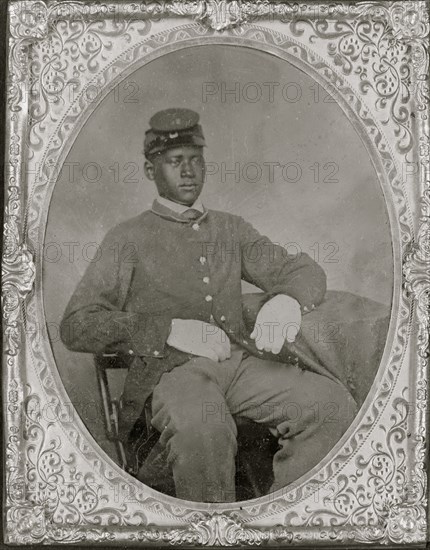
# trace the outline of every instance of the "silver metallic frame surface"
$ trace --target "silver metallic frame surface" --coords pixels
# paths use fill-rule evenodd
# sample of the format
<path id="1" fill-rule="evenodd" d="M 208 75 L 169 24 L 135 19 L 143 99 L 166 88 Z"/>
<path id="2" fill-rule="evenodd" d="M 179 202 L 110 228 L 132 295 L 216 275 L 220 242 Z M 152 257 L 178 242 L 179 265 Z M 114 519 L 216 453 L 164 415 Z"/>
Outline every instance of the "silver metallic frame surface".
<path id="1" fill-rule="evenodd" d="M 98 542 L 105 544 L 268 545 L 324 543 L 397 543 L 424 544 L 427 538 L 426 505 L 426 429 L 430 277 L 429 262 L 430 247 L 429 94 L 429 15 L 427 3 L 422 1 L 296 2 L 213 0 L 141 2 L 103 2 L 31 0 L 10 2 L 7 107 L 6 189 L 3 262 L 4 382 L 6 541 L 13 544 Z M 278 494 L 240 503 L 213 504 L 193 503 L 168 497 L 146 487 L 120 469 L 99 447 L 79 418 L 51 423 L 40 414 L 43 406 L 60 404 L 66 397 L 49 345 L 34 338 L 32 327 L 43 326 L 41 258 L 36 254 L 34 243 L 43 242 L 50 197 L 55 183 L 53 167 L 62 165 L 75 137 L 96 106 L 84 91 L 94 84 L 101 90 L 100 102 L 113 85 L 144 64 L 168 52 L 202 44 L 232 44 L 269 52 L 296 65 L 330 91 L 356 128 L 366 146 L 380 180 L 390 218 L 395 270 L 395 287 L 388 338 L 378 374 L 366 402 L 343 438 L 323 461 L 297 483 Z M 34 83 L 42 91 L 35 99 L 28 91 Z M 67 86 L 75 92 L 55 100 Z M 47 77 L 51 70 L 56 76 L 49 84 Z"/>

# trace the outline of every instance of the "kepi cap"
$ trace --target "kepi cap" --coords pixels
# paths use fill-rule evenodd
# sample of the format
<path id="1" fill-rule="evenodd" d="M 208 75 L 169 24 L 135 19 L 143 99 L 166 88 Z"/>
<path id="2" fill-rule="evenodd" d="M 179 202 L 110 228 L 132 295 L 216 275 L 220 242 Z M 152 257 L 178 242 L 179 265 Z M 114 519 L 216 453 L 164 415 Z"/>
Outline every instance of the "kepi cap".
<path id="1" fill-rule="evenodd" d="M 177 146 L 186 145 L 193 145 L 202 147 L 206 145 L 201 126 L 198 124 L 199 120 L 199 114 L 192 110 L 181 108 L 171 108 L 155 113 L 151 118 L 149 122 L 151 128 L 145 132 L 144 149 L 144 154 L 148 158 L 155 154 Z"/>

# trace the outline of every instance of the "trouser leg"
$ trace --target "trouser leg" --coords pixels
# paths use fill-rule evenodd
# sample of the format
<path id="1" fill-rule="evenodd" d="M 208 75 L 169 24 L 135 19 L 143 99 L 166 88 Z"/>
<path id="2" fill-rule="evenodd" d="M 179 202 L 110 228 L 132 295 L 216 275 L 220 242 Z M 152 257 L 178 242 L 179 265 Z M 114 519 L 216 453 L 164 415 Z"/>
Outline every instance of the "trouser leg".
<path id="1" fill-rule="evenodd" d="M 227 405 L 232 414 L 245 417 L 266 425 L 277 435 L 280 447 L 273 460 L 274 481 L 271 490 L 276 491 L 294 481 L 318 464 L 333 447 L 347 429 L 356 414 L 356 404 L 349 392 L 341 385 L 324 376 L 300 369 L 296 366 L 269 361 L 264 361 L 254 357 L 247 357 L 240 366 L 226 396 Z"/>
<path id="2" fill-rule="evenodd" d="M 224 396 L 226 389 L 231 381 L 235 368 L 227 362 L 217 363 L 204 358 L 196 358 L 164 375 L 153 392 L 152 409 L 154 427 L 161 433 L 160 442 L 166 448 L 168 461 L 172 468 L 177 498 L 195 501 L 220 502 L 235 500 L 235 457 L 237 448 L 236 441 L 237 432 L 235 423 L 230 414 L 225 415 L 226 422 L 207 422 L 213 411 L 227 408 Z M 240 364 L 241 353 L 229 360 Z"/>

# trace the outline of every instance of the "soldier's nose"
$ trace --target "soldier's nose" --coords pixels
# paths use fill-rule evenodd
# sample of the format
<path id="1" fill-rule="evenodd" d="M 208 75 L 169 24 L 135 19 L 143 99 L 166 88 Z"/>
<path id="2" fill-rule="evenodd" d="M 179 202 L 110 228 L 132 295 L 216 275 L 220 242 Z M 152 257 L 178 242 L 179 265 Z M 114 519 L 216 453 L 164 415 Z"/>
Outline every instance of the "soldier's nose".
<path id="1" fill-rule="evenodd" d="M 194 171 L 192 165 L 189 161 L 184 161 L 182 162 L 181 171 L 182 175 L 190 176 L 194 175 Z"/>

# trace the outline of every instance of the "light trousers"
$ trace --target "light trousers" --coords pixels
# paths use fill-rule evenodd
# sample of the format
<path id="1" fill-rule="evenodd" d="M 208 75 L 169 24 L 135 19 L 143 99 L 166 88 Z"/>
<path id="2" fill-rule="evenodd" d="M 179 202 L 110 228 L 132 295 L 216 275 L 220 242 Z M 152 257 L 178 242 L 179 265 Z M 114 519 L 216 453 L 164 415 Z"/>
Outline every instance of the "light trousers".
<path id="1" fill-rule="evenodd" d="M 278 437 L 279 447 L 273 458 L 273 471 L 274 479 L 271 491 L 281 489 L 297 479 L 321 461 L 348 428 L 356 413 L 356 403 L 343 385 L 321 375 L 300 369 L 297 365 L 285 364 L 245 355 L 243 351 L 236 348 L 232 352 L 231 358 L 218 363 L 205 358 L 197 357 L 163 375 L 154 390 L 152 402 L 152 424 L 161 433 L 160 442 L 166 452 L 168 463 L 172 468 L 177 498 L 202 502 L 224 502 L 235 501 L 235 456 L 237 451 L 235 418 L 244 417 L 265 425 Z"/>

